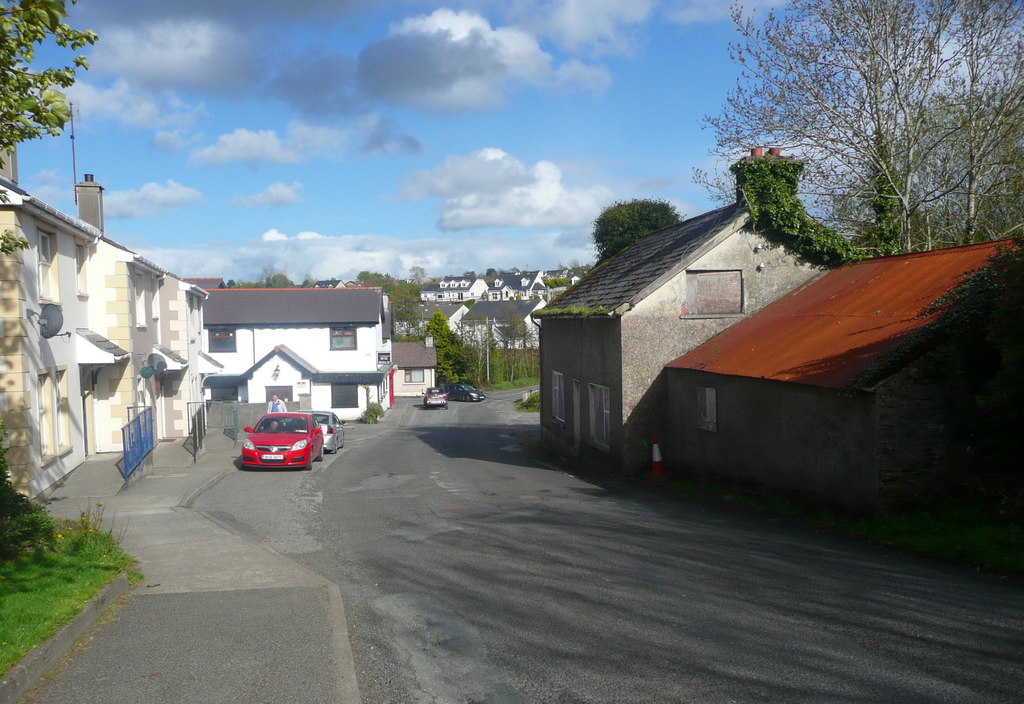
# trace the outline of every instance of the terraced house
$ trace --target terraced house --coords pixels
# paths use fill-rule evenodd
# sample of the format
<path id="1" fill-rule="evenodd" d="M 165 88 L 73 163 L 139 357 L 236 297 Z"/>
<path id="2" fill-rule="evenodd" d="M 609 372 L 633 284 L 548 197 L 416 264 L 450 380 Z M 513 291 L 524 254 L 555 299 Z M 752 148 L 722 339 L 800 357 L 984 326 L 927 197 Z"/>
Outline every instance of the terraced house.
<path id="1" fill-rule="evenodd" d="M 133 414 L 149 409 L 156 438 L 186 437 L 191 419 L 190 408 L 202 403 L 201 334 L 205 292 L 104 236 L 102 188 L 89 174 L 76 187 L 79 210 L 77 218 L 61 212 L 17 186 L 17 157 L 7 154 L 0 184 L 5 199 L 0 204 L 0 228 L 26 240 L 29 248 L 0 256 L 0 313 L 4 332 L 0 353 L 0 419 L 8 429 L 8 460 L 14 486 L 31 497 L 42 494 L 94 453 L 123 451 L 122 428 Z M 144 377 L 143 367 L 159 372 Z"/>

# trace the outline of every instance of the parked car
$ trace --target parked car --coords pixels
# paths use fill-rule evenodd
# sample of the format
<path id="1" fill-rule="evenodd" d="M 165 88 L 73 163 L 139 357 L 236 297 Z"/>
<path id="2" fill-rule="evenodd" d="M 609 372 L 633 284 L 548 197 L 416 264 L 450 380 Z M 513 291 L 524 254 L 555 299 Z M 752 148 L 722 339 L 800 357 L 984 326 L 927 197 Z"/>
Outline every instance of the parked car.
<path id="1" fill-rule="evenodd" d="M 324 451 L 332 454 L 337 452 L 340 448 L 344 447 L 345 441 L 345 427 L 346 421 L 339 419 L 332 411 L 311 411 L 310 413 L 316 420 L 319 423 L 324 436 Z"/>
<path id="2" fill-rule="evenodd" d="M 450 401 L 483 401 L 486 397 L 484 393 L 471 385 L 458 383 L 460 384 L 449 384 L 441 388 L 448 397 Z"/>
<path id="3" fill-rule="evenodd" d="M 308 470 L 312 469 L 313 462 L 322 460 L 324 451 L 324 437 L 322 429 L 310 413 L 299 413 L 270 413 L 261 417 L 254 427 L 243 428 L 248 435 L 243 444 L 242 457 L 243 467 L 298 467 Z"/>
<path id="4" fill-rule="evenodd" d="M 425 392 L 423 398 L 423 408 L 443 408 L 447 410 L 448 406 L 448 398 L 439 387 L 428 387 Z"/>

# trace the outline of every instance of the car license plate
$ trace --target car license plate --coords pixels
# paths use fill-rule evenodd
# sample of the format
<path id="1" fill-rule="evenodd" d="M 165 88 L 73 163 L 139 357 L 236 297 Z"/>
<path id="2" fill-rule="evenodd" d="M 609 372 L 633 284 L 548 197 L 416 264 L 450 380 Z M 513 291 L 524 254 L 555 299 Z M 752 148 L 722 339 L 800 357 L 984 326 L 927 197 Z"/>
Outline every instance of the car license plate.
<path id="1" fill-rule="evenodd" d="M 280 454 L 265 454 L 260 458 L 263 460 L 284 460 L 284 455 Z"/>

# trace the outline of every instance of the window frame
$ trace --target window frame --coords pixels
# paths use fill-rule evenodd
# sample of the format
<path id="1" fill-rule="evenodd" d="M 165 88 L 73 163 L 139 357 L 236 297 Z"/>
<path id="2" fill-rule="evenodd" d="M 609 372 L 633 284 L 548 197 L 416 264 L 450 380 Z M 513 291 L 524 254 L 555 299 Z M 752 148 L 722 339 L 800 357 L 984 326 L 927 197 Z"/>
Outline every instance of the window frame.
<path id="1" fill-rule="evenodd" d="M 76 274 L 77 294 L 81 296 L 88 296 L 88 245 L 82 242 L 76 242 L 75 246 L 76 256 Z"/>
<path id="2" fill-rule="evenodd" d="M 557 421 L 565 423 L 565 401 L 564 374 L 556 370 L 552 370 L 552 417 Z"/>
<path id="3" fill-rule="evenodd" d="M 38 297 L 43 300 L 58 300 L 59 287 L 54 280 L 56 245 L 56 237 L 54 233 L 38 231 L 37 263 L 38 269 L 37 273 Z"/>
<path id="4" fill-rule="evenodd" d="M 350 351 L 357 350 L 357 328 L 353 326 L 338 326 L 329 328 L 329 347 L 331 351 Z M 340 340 L 351 339 L 350 345 L 340 343 L 336 344 L 336 337 Z"/>
<path id="5" fill-rule="evenodd" d="M 404 383 L 408 384 L 413 383 L 425 383 L 425 369 L 404 369 Z M 415 378 L 418 372 L 419 379 Z"/>
<path id="6" fill-rule="evenodd" d="M 610 450 L 610 388 L 599 384 L 589 383 L 589 440 L 590 444 L 605 451 Z"/>
<path id="7" fill-rule="evenodd" d="M 209 350 L 212 353 L 233 353 L 237 352 L 237 330 L 233 328 L 217 327 L 211 327 L 208 332 Z M 227 349 L 227 345 L 222 340 L 231 340 L 230 349 Z M 224 349 L 215 346 L 215 340 L 219 340 L 217 344 L 224 347 Z"/>

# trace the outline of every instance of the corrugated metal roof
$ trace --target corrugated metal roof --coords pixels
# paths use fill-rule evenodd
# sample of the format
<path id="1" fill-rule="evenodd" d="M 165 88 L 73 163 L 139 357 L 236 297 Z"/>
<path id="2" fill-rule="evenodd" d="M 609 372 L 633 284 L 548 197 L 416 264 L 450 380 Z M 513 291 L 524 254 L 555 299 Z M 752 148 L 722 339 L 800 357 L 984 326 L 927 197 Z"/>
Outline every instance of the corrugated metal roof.
<path id="1" fill-rule="evenodd" d="M 745 207 L 735 204 L 731 204 L 649 234 L 589 273 L 583 280 L 550 303 L 549 307 L 556 309 L 579 307 L 592 309 L 603 308 L 613 309 L 630 302 L 658 278 L 698 250 L 738 217 L 747 215 Z"/>
<path id="2" fill-rule="evenodd" d="M 321 289 L 211 289 L 204 308 L 205 325 L 230 325 L 234 326 L 265 325 L 291 326 L 354 323 L 375 324 L 381 320 L 382 294 L 379 288 L 325 288 Z"/>
<path id="3" fill-rule="evenodd" d="M 879 357 L 888 352 L 932 319 L 925 311 L 936 300 L 960 283 L 964 275 L 982 267 L 995 252 L 998 243 L 982 244 L 865 260 L 824 274 L 769 305 L 751 317 L 732 326 L 693 351 L 670 363 L 668 367 L 697 369 L 722 374 L 779 380 L 832 388 L 847 388 Z"/>

